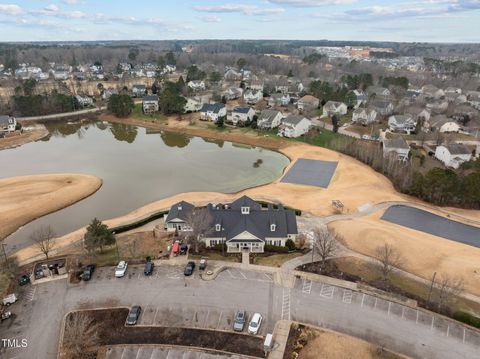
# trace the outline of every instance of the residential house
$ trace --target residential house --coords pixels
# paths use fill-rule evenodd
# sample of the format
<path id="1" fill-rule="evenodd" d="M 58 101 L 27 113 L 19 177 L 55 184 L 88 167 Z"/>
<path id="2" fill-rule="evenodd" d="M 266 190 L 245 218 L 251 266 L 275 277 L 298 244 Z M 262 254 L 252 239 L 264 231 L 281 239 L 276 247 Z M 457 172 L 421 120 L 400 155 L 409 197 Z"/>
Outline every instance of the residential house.
<path id="1" fill-rule="evenodd" d="M 73 76 L 76 81 L 85 81 L 87 78 L 87 73 L 78 71 L 73 73 Z"/>
<path id="2" fill-rule="evenodd" d="M 232 68 L 228 68 L 224 75 L 224 79 L 227 81 L 241 81 L 243 77 L 243 76 L 242 72 L 240 72 Z"/>
<path id="3" fill-rule="evenodd" d="M 441 89 L 440 89 L 433 85 L 426 85 L 421 88 L 421 89 L 423 96 L 427 99 L 432 99 L 437 100 L 442 98 L 445 96 L 445 92 Z"/>
<path id="4" fill-rule="evenodd" d="M 290 102 L 291 99 L 289 94 L 275 93 L 270 96 L 268 100 L 268 105 L 271 107 L 283 106 L 287 106 Z"/>
<path id="5" fill-rule="evenodd" d="M 431 132 L 432 131 L 437 131 L 442 133 L 449 132 L 459 132 L 461 128 L 460 126 L 455 120 L 444 115 L 436 115 L 431 118 L 429 122 Z"/>
<path id="6" fill-rule="evenodd" d="M 225 242 L 228 253 L 238 253 L 244 251 L 258 253 L 263 253 L 265 245 L 285 246 L 288 239 L 295 241 L 298 231 L 295 212 L 280 205 L 275 206 L 269 205 L 266 209 L 246 195 L 229 204 L 208 204 L 206 208 L 209 214 L 211 226 L 202 240 L 206 247 L 214 247 Z M 192 229 L 188 224 L 188 220 L 194 208 L 193 204 L 183 201 L 172 206 L 169 212 L 165 217 L 165 230 L 172 231 L 188 232 Z"/>
<path id="7" fill-rule="evenodd" d="M 297 108 L 301 111 L 307 111 L 316 109 L 319 107 L 320 101 L 319 99 L 313 96 L 309 95 L 304 96 L 298 100 L 297 104 Z"/>
<path id="8" fill-rule="evenodd" d="M 437 100 L 439 101 L 434 101 L 426 104 L 426 108 L 432 113 L 440 114 L 446 112 L 448 108 L 448 101 L 444 100 Z"/>
<path id="9" fill-rule="evenodd" d="M 263 91 L 257 90 L 246 90 L 244 94 L 244 99 L 248 104 L 252 104 L 252 105 L 257 103 L 263 99 Z"/>
<path id="10" fill-rule="evenodd" d="M 135 84 L 137 85 L 133 85 L 132 92 L 133 96 L 136 97 L 142 97 L 147 94 L 147 90 L 145 85 L 139 84 Z"/>
<path id="11" fill-rule="evenodd" d="M 260 129 L 272 129 L 277 127 L 281 124 L 281 120 L 284 118 L 283 114 L 279 111 L 267 109 L 262 111 L 257 120 L 257 127 Z"/>
<path id="12" fill-rule="evenodd" d="M 352 120 L 352 122 L 357 123 L 358 123 L 365 126 L 375 122 L 377 116 L 377 112 L 373 109 L 362 108 L 358 108 L 353 111 Z"/>
<path id="13" fill-rule="evenodd" d="M 435 153 L 435 157 L 445 164 L 445 166 L 457 169 L 462 163 L 470 161 L 472 158 L 472 151 L 468 149 L 465 145 L 457 143 L 451 143 L 437 146 Z"/>
<path id="14" fill-rule="evenodd" d="M 104 100 L 108 100 L 112 95 L 118 95 L 118 90 L 114 89 L 105 89 L 102 95 L 102 97 Z"/>
<path id="15" fill-rule="evenodd" d="M 394 110 L 394 106 L 392 102 L 383 100 L 376 98 L 374 100 L 370 101 L 369 106 L 369 107 L 373 109 L 381 116 L 388 116 L 392 114 Z"/>
<path id="16" fill-rule="evenodd" d="M 188 87 L 194 91 L 202 91 L 206 89 L 205 82 L 200 80 L 195 80 L 193 81 L 189 81 L 187 84 Z"/>
<path id="17" fill-rule="evenodd" d="M 67 71 L 61 70 L 56 70 L 53 72 L 53 76 L 55 80 L 62 81 L 66 80 L 69 78 L 69 74 Z"/>
<path id="18" fill-rule="evenodd" d="M 305 88 L 303 84 L 299 79 L 295 78 L 279 78 L 281 79 L 274 80 L 274 88 L 276 93 L 281 93 L 286 94 L 297 95 L 304 91 Z"/>
<path id="19" fill-rule="evenodd" d="M 347 106 L 345 103 L 336 101 L 328 101 L 323 107 L 323 112 L 322 116 L 325 117 L 331 117 L 335 115 L 339 117 L 343 116 L 343 115 L 347 114 Z"/>
<path id="20" fill-rule="evenodd" d="M 401 161 L 405 161 L 408 160 L 409 152 L 410 152 L 410 148 L 408 144 L 403 137 L 397 137 L 390 139 L 384 139 L 382 144 L 384 157 L 388 157 L 397 159 Z"/>
<path id="21" fill-rule="evenodd" d="M 278 135 L 283 137 L 296 138 L 301 136 L 305 134 L 311 129 L 312 123 L 309 119 L 303 116 L 299 115 L 290 115 L 283 119 L 279 129 Z"/>
<path id="22" fill-rule="evenodd" d="M 203 106 L 203 102 L 198 98 L 194 98 L 188 97 L 190 98 L 184 98 L 186 99 L 186 103 L 184 107 L 184 112 L 187 113 L 196 112 L 200 111 Z"/>
<path id="23" fill-rule="evenodd" d="M 357 89 L 352 92 L 354 93 L 356 100 L 356 104 L 355 102 L 354 108 L 358 108 L 359 107 L 366 104 L 368 100 L 368 94 L 363 91 Z"/>
<path id="24" fill-rule="evenodd" d="M 222 93 L 222 97 L 226 100 L 228 101 L 237 99 L 243 96 L 243 89 L 239 87 L 231 87 Z"/>
<path id="25" fill-rule="evenodd" d="M 15 117 L 13 117 L 5 115 L 0 115 L 0 133 L 7 133 L 14 132 L 16 128 L 17 122 Z"/>
<path id="26" fill-rule="evenodd" d="M 250 80 L 247 86 L 248 89 L 257 90 L 262 91 L 263 93 L 264 87 L 264 82 L 263 80 L 255 79 L 254 80 Z"/>
<path id="27" fill-rule="evenodd" d="M 377 97 L 375 98 L 382 97 L 389 97 L 391 94 L 390 90 L 386 88 L 379 86 L 368 86 L 366 90 L 368 97 Z"/>
<path id="28" fill-rule="evenodd" d="M 147 95 L 149 96 L 144 96 L 142 99 L 142 105 L 143 113 L 148 114 L 154 113 L 159 111 L 159 99 L 157 95 Z"/>
<path id="29" fill-rule="evenodd" d="M 255 114 L 255 111 L 250 107 L 235 107 L 232 112 L 231 116 L 231 120 L 232 124 L 236 126 L 240 124 L 240 123 L 244 124 L 250 121 L 252 121 Z"/>
<path id="30" fill-rule="evenodd" d="M 88 96 L 84 95 L 76 95 L 75 98 L 79 105 L 79 106 L 84 107 L 94 106 L 93 105 L 94 103 L 92 98 Z"/>
<path id="31" fill-rule="evenodd" d="M 206 121 L 210 121 L 217 122 L 220 118 L 225 118 L 227 113 L 225 105 L 222 103 L 215 103 L 211 104 L 204 104 L 200 110 L 200 119 Z"/>
<path id="32" fill-rule="evenodd" d="M 389 129 L 394 132 L 403 132 L 409 134 L 415 132 L 416 128 L 417 122 L 412 115 L 408 114 L 402 115 L 394 115 L 389 117 L 388 122 Z"/>

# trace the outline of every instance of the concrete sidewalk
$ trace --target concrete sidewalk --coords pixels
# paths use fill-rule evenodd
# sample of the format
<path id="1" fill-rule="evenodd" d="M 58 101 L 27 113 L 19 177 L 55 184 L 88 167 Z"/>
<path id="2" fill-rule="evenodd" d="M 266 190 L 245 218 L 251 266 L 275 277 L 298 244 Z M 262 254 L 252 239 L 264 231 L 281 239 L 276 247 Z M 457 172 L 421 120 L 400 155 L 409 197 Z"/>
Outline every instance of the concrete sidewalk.
<path id="1" fill-rule="evenodd" d="M 281 320 L 276 323 L 273 334 L 273 347 L 272 351 L 268 355 L 268 359 L 283 359 L 289 335 L 291 324 L 293 322 L 286 320 Z"/>

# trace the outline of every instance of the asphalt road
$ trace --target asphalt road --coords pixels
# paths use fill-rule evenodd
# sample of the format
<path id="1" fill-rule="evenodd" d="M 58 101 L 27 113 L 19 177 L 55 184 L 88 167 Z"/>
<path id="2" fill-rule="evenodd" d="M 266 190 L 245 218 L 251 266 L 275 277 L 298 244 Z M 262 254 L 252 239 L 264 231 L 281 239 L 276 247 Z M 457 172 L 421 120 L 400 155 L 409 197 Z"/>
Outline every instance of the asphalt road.
<path id="1" fill-rule="evenodd" d="M 188 326 L 228 330 L 235 311 L 240 308 L 245 309 L 249 315 L 259 311 L 265 318 L 260 334 L 264 335 L 272 331 L 276 321 L 280 319 L 300 320 L 306 323 L 323 326 L 360 337 L 394 350 L 417 358 L 476 358 L 480 347 L 480 336 L 478 332 L 463 331 L 463 327 L 444 322 L 415 310 L 406 310 L 400 306 L 340 288 L 297 278 L 293 289 L 276 286 L 271 275 L 260 272 L 233 269 L 223 272 L 213 281 L 203 281 L 196 275 L 185 280 L 182 266 L 157 266 L 153 277 L 143 277 L 142 268 L 129 268 L 127 277 L 120 279 L 113 278 L 113 267 L 97 270 L 91 282 L 69 285 L 63 280 L 27 287 L 22 294 L 23 299 L 10 308 L 17 316 L 13 322 L 7 320 L 0 325 L 0 338 L 27 339 L 27 348 L 9 349 L 1 353 L 2 359 L 24 358 L 33 359 L 44 359 L 56 357 L 59 333 L 63 317 L 70 309 L 141 305 L 144 309 L 140 321 L 141 325 Z"/>

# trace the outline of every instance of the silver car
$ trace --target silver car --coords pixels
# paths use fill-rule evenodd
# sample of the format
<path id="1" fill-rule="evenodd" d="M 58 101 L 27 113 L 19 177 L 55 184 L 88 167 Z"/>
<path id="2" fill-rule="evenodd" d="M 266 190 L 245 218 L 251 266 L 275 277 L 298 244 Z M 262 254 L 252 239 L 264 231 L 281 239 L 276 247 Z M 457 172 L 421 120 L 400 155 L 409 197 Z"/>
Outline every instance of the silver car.
<path id="1" fill-rule="evenodd" d="M 246 313 L 244 310 L 240 310 L 236 313 L 234 321 L 233 326 L 234 331 L 239 331 L 239 332 L 243 331 L 246 320 Z"/>

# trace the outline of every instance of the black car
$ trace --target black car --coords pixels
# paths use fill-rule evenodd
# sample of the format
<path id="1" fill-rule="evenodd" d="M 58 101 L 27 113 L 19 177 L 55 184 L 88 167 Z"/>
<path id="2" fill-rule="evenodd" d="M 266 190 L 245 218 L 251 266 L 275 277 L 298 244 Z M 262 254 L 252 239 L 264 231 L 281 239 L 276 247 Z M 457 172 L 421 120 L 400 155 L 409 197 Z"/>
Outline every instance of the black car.
<path id="1" fill-rule="evenodd" d="M 195 266 L 195 262 L 191 261 L 189 262 L 188 262 L 185 268 L 184 273 L 185 276 L 191 276 L 193 273 Z"/>
<path id="2" fill-rule="evenodd" d="M 141 312 L 141 307 L 139 306 L 133 306 L 130 310 L 127 317 L 126 324 L 129 325 L 134 325 L 136 324 Z"/>
<path id="3" fill-rule="evenodd" d="M 26 275 L 22 275 L 18 280 L 18 282 L 19 286 L 23 286 L 29 283 L 30 283 L 30 276 Z"/>
<path id="4" fill-rule="evenodd" d="M 152 261 L 148 261 L 145 263 L 144 274 L 144 275 L 148 276 L 152 275 L 154 267 L 154 263 Z"/>
<path id="5" fill-rule="evenodd" d="M 81 275 L 82 280 L 87 281 L 89 281 L 91 278 L 95 269 L 95 265 L 94 264 L 90 264 L 86 266 L 85 267 L 83 272 Z"/>

